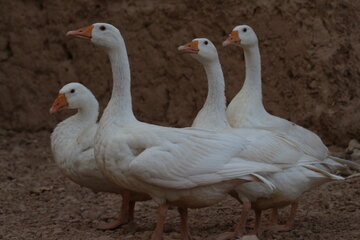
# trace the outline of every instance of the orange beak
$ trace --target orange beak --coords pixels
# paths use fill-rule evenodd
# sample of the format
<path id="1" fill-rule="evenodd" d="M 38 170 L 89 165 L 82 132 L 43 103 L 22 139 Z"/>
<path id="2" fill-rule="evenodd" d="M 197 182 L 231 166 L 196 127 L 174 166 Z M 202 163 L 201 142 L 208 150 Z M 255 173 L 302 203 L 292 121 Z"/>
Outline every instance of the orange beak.
<path id="1" fill-rule="evenodd" d="M 238 33 L 238 31 L 232 31 L 231 34 L 230 33 L 228 37 L 223 43 L 224 48 L 226 46 L 235 44 L 240 43 L 240 39 Z"/>
<path id="2" fill-rule="evenodd" d="M 182 52 L 197 54 L 198 54 L 199 50 L 198 45 L 198 41 L 196 40 L 194 41 L 193 41 L 184 45 L 178 47 L 178 50 Z"/>
<path id="3" fill-rule="evenodd" d="M 61 93 L 60 93 L 55 100 L 51 108 L 50 109 L 50 114 L 52 114 L 68 106 L 68 104 L 65 94 Z"/>
<path id="4" fill-rule="evenodd" d="M 92 31 L 94 27 L 95 26 L 91 25 L 89 26 L 75 30 L 67 32 L 66 34 L 67 36 L 71 36 L 79 38 L 88 39 L 89 41 L 92 37 Z"/>

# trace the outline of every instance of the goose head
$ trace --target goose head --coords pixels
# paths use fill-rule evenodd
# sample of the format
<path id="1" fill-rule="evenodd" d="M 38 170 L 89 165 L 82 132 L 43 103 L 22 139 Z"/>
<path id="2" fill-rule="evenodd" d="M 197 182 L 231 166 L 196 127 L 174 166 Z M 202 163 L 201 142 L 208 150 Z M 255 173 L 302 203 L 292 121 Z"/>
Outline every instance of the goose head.
<path id="1" fill-rule="evenodd" d="M 60 89 L 59 93 L 52 106 L 50 109 L 50 113 L 54 113 L 63 109 L 81 109 L 90 104 L 94 104 L 94 99 L 97 104 L 97 101 L 91 91 L 83 85 L 79 83 L 71 83 L 67 84 Z"/>
<path id="2" fill-rule="evenodd" d="M 65 35 L 89 40 L 92 42 L 96 45 L 109 49 L 117 48 L 119 45 L 119 40 L 122 39 L 120 32 L 117 28 L 110 24 L 106 23 L 96 23 L 89 26 L 75 30 L 70 31 Z"/>
<path id="3" fill-rule="evenodd" d="M 229 35 L 227 39 L 223 42 L 223 46 L 232 45 L 239 45 L 243 47 L 250 47 L 258 44 L 258 39 L 255 32 L 254 31 L 250 26 L 246 25 L 237 25 Z"/>
<path id="4" fill-rule="evenodd" d="M 194 39 L 190 42 L 186 44 L 179 46 L 178 49 L 179 51 L 192 54 L 191 55 L 191 56 L 201 62 L 208 62 L 216 60 L 218 60 L 218 54 L 216 48 L 212 42 L 208 39 L 204 38 L 197 38 L 195 39 Z"/>

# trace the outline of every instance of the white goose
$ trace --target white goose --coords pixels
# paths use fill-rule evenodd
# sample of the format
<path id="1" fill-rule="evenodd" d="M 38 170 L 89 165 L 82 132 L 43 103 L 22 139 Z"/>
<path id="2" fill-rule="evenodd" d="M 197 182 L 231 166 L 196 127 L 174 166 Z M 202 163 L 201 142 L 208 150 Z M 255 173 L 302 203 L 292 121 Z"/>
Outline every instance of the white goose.
<path id="1" fill-rule="evenodd" d="M 227 39 L 223 42 L 223 46 L 232 45 L 238 45 L 242 47 L 244 51 L 246 70 L 246 75 L 244 84 L 240 92 L 234 98 L 229 105 L 226 112 L 229 123 L 233 128 L 255 128 L 264 129 L 283 134 L 290 140 L 300 149 L 310 156 L 321 161 L 322 164 L 326 164 L 327 167 L 317 165 L 318 168 L 329 170 L 340 169 L 344 169 L 346 165 L 358 169 L 360 167 L 349 161 L 330 156 L 327 148 L 316 134 L 294 123 L 270 114 L 265 109 L 262 101 L 261 78 L 261 62 L 258 44 L 258 39 L 252 28 L 246 25 L 240 25 L 235 27 Z M 275 226 L 274 229 L 284 230 L 288 230 L 292 228 L 295 214 L 297 207 L 297 202 L 293 202 L 290 216 L 286 225 L 282 226 Z M 275 224 L 277 216 L 277 208 L 274 208 L 273 215 L 274 217 L 272 222 Z"/>
<path id="2" fill-rule="evenodd" d="M 191 42 L 178 47 L 179 51 L 192 54 L 191 56 L 203 64 L 208 80 L 208 94 L 205 103 L 193 121 L 192 127 L 217 131 L 221 131 L 230 128 L 226 115 L 226 100 L 224 92 L 225 84 L 222 70 L 217 51 L 215 47 L 211 41 L 205 38 L 197 38 Z"/>
<path id="3" fill-rule="evenodd" d="M 343 179 L 318 168 L 313 165 L 315 163 L 320 163 L 325 159 L 317 159 L 298 148 L 296 143 L 289 139 L 281 133 L 274 133 L 275 136 L 269 144 L 269 149 L 258 150 L 258 154 L 268 154 L 268 152 L 272 152 L 271 145 L 275 146 L 284 145 L 290 148 L 295 147 L 295 151 L 300 152 L 300 159 L 294 159 L 295 155 L 282 156 L 281 163 L 275 154 L 271 161 L 277 166 L 284 169 L 284 171 L 267 175 L 267 178 L 276 186 L 276 190 L 272 192 L 265 189 L 261 183 L 248 183 L 240 185 L 237 189 L 243 195 L 247 195 L 251 201 L 258 217 L 255 226 L 257 231 L 259 224 L 261 210 L 286 205 L 297 200 L 303 193 L 327 181 Z M 203 38 L 197 38 L 191 42 L 177 48 L 181 51 L 189 53 L 203 65 L 208 79 L 208 95 L 204 105 L 194 120 L 193 126 L 198 128 L 209 129 L 225 132 L 232 132 L 239 135 L 256 134 L 265 130 L 257 129 L 230 129 L 226 117 L 225 109 L 224 78 L 216 49 L 210 40 Z M 263 157 L 258 155 L 256 161 L 262 161 Z M 303 159 L 309 159 L 308 163 L 304 162 Z M 294 208 L 291 216 L 295 216 Z"/>
<path id="4" fill-rule="evenodd" d="M 79 83 L 69 83 L 61 88 L 58 95 L 51 108 L 49 113 L 54 113 L 65 108 L 70 109 L 78 109 L 77 113 L 58 124 L 51 135 L 51 147 L 55 161 L 65 175 L 77 184 L 91 189 L 96 192 L 102 192 L 121 193 L 122 189 L 106 179 L 97 167 L 94 156 L 94 139 L 97 128 L 97 120 L 99 112 L 99 107 L 98 102 L 89 89 Z M 129 222 L 133 220 L 133 212 L 123 206 L 120 216 L 116 221 L 97 227 L 100 229 L 112 229 Z"/>
<path id="5" fill-rule="evenodd" d="M 243 87 L 230 103 L 226 111 L 229 123 L 232 127 L 237 128 L 251 127 L 267 129 L 283 133 L 287 135 L 287 137 L 293 139 L 300 144 L 302 149 L 306 151 L 311 155 L 318 158 L 325 158 L 328 154 L 328 149 L 317 135 L 310 131 L 285 119 L 269 114 L 264 108 L 262 100 L 261 73 L 261 61 L 258 43 L 258 39 L 255 33 L 251 27 L 246 25 L 241 25 L 234 28 L 228 39 L 224 41 L 223 45 L 226 46 L 231 44 L 240 45 L 244 51 L 246 70 L 246 75 Z"/>
<path id="6" fill-rule="evenodd" d="M 68 35 L 89 39 L 95 44 L 103 47 L 109 55 L 112 67 L 114 83 L 111 99 L 102 116 L 95 139 L 95 158 L 101 170 L 107 177 L 120 186 L 132 192 L 139 192 L 148 193 L 159 205 L 157 226 L 151 239 L 162 239 L 162 235 L 168 204 L 180 207 L 180 213 L 183 221 L 182 226 L 182 235 L 184 239 L 191 239 L 186 224 L 186 207 L 195 208 L 209 206 L 218 202 L 227 196 L 227 194 L 241 183 L 251 181 L 257 181 L 264 182 L 270 189 L 273 185 L 256 172 L 270 172 L 279 171 L 279 168 L 266 163 L 252 162 L 249 158 L 249 151 L 243 153 L 244 148 L 254 149 L 254 154 L 264 137 L 253 137 L 245 138 L 228 134 L 222 134 L 201 130 L 167 128 L 140 122 L 135 118 L 132 109 L 130 87 L 130 70 L 124 41 L 119 31 L 113 25 L 102 23 L 97 23 L 88 27 L 69 32 Z"/>

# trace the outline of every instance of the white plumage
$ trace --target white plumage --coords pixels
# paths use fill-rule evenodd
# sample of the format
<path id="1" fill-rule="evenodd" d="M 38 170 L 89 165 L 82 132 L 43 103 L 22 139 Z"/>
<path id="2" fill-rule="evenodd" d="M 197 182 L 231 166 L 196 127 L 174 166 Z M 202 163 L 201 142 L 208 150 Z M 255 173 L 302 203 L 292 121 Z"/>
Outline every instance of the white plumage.
<path id="1" fill-rule="evenodd" d="M 206 129 L 210 129 L 222 132 L 230 132 L 240 136 L 251 136 L 255 137 L 262 133 L 264 136 L 257 143 L 243 151 L 243 156 L 246 156 L 254 162 L 257 161 L 268 163 L 283 169 L 279 172 L 266 174 L 266 178 L 270 180 L 276 187 L 275 191 L 270 190 L 261 183 L 256 182 L 243 184 L 239 185 L 236 190 L 239 195 L 246 196 L 243 200 L 252 202 L 254 208 L 261 210 L 269 208 L 285 206 L 296 200 L 305 192 L 323 183 L 333 180 L 338 180 L 342 178 L 324 171 L 322 167 L 316 167 L 315 164 L 323 163 L 325 159 L 323 154 L 311 154 L 315 151 L 307 146 L 299 145 L 294 136 L 288 137 L 288 131 L 274 131 L 269 127 L 255 127 L 262 115 L 254 113 L 262 112 L 254 108 L 254 102 L 250 102 L 256 94 L 249 94 L 243 98 L 246 103 L 243 103 L 245 109 L 249 109 L 250 113 L 236 112 L 236 114 L 241 120 L 246 119 L 247 123 L 239 129 L 239 125 L 233 124 L 237 129 L 231 129 L 226 119 L 225 108 L 224 79 L 216 48 L 211 41 L 205 38 L 198 38 L 189 43 L 179 47 L 179 51 L 188 52 L 204 66 L 208 81 L 208 94 L 204 106 L 199 112 L 194 121 L 193 126 L 199 128 Z M 233 104 L 233 108 L 238 108 L 236 100 Z M 232 119 L 233 123 L 238 119 Z M 262 124 L 266 125 L 265 119 Z"/>
<path id="2" fill-rule="evenodd" d="M 51 146 L 55 161 L 65 175 L 77 184 L 91 189 L 96 192 L 107 192 L 120 193 L 119 187 L 106 179 L 97 167 L 94 156 L 94 137 L 97 129 L 98 107 L 98 103 L 92 92 L 80 83 L 69 83 L 59 90 L 59 96 L 65 96 L 66 102 L 60 107 L 55 100 L 52 110 L 52 112 L 65 108 L 77 109 L 78 112 L 74 115 L 61 122 L 56 126 L 51 135 Z"/>
<path id="3" fill-rule="evenodd" d="M 243 151 L 250 146 L 257 145 L 257 137 L 248 138 L 227 134 L 222 134 L 201 130 L 166 128 L 137 121 L 132 111 L 130 87 L 130 70 L 124 41 L 119 31 L 111 25 L 103 23 L 98 23 L 79 31 L 73 32 L 72 35 L 85 36 L 97 45 L 102 46 L 108 53 L 112 67 L 114 83 L 111 98 L 99 123 L 98 130 L 95 137 L 95 158 L 101 170 L 107 177 L 120 186 L 133 192 L 140 192 L 148 194 L 161 205 L 168 203 L 181 207 L 203 207 L 216 203 L 221 200 L 236 186 L 241 182 L 254 181 L 264 182 L 271 189 L 272 184 L 257 173 L 280 171 L 278 167 L 263 162 L 252 162 L 243 156 Z M 154 233 L 153 239 L 161 239 L 163 219 L 158 221 L 159 225 Z"/>
<path id="4" fill-rule="evenodd" d="M 124 189 L 115 184 L 104 176 L 98 167 L 94 155 L 94 140 L 98 125 L 96 122 L 98 117 L 98 103 L 96 99 L 89 89 L 79 83 L 69 83 L 62 88 L 50 111 L 51 113 L 64 108 L 77 109 L 77 113 L 58 124 L 51 135 L 51 146 L 55 162 L 66 176 L 76 183 L 80 185 L 91 189 L 95 192 L 107 192 L 123 194 Z M 132 221 L 133 215 L 134 201 L 142 201 L 150 198 L 142 194 L 134 194 L 128 201 L 133 202 L 129 208 L 127 201 L 122 207 L 121 212 L 118 218 L 110 223 L 98 226 L 99 229 L 112 229 Z"/>
<path id="5" fill-rule="evenodd" d="M 256 128 L 267 129 L 271 131 L 279 132 L 287 136 L 287 138 L 292 140 L 298 144 L 300 149 L 315 158 L 320 159 L 325 159 L 329 154 L 327 148 L 316 134 L 300 126 L 285 119 L 269 114 L 265 109 L 262 102 L 261 77 L 261 59 L 258 44 L 257 36 L 251 27 L 246 25 L 242 25 L 235 27 L 231 36 L 236 44 L 238 44 L 243 48 L 245 57 L 246 73 L 244 85 L 240 91 L 229 104 L 226 112 L 230 125 L 235 128 Z"/>

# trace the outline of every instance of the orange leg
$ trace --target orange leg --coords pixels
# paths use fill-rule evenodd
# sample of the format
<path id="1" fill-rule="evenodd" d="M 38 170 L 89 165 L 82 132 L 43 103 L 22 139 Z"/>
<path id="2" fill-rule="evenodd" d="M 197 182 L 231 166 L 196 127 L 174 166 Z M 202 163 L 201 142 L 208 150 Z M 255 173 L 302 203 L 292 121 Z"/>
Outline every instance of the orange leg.
<path id="1" fill-rule="evenodd" d="M 265 223 L 265 227 L 263 228 L 268 229 L 274 226 L 278 225 L 278 208 L 272 208 L 272 213 L 271 211 L 270 219 Z"/>
<path id="2" fill-rule="evenodd" d="M 130 193 L 129 191 L 125 191 L 122 195 L 122 201 L 121 212 L 118 218 L 115 220 L 109 223 L 102 225 L 98 226 L 97 229 L 106 230 L 110 230 L 115 229 L 121 226 L 129 223 L 133 221 L 134 219 L 134 213 L 135 201 L 131 201 L 130 198 Z"/>
<path id="3" fill-rule="evenodd" d="M 217 240 L 225 240 L 235 238 L 239 238 L 243 236 L 245 232 L 245 227 L 249 214 L 251 210 L 251 203 L 247 200 L 242 200 L 243 204 L 243 210 L 241 216 L 241 217 L 234 230 L 234 232 L 228 232 L 220 235 L 215 238 Z"/>
<path id="4" fill-rule="evenodd" d="M 129 212 L 128 210 L 129 214 L 129 223 L 134 222 L 134 213 L 136 201 L 131 201 L 130 199 L 129 204 Z"/>
<path id="5" fill-rule="evenodd" d="M 276 231 L 289 231 L 293 229 L 294 225 L 296 212 L 298 207 L 298 202 L 296 201 L 291 204 L 291 209 L 289 217 L 286 224 L 285 225 L 281 225 L 277 224 L 277 221 L 275 223 L 275 225 L 268 227 L 269 230 Z M 277 208 L 276 210 L 276 220 L 277 220 Z M 272 216 L 274 213 L 273 211 L 273 213 Z M 273 221 L 272 222 L 273 224 Z"/>
<path id="6" fill-rule="evenodd" d="M 163 238 L 163 233 L 164 225 L 166 220 L 166 216 L 168 208 L 167 202 L 163 204 L 159 205 L 158 210 L 158 215 L 157 220 L 156 227 L 151 237 L 151 240 L 162 240 Z"/>
<path id="7" fill-rule="evenodd" d="M 273 208 L 272 211 L 270 219 L 270 225 L 277 225 L 278 221 L 278 208 Z"/>
<path id="8" fill-rule="evenodd" d="M 179 214 L 180 212 L 181 222 L 181 232 L 182 240 L 192 240 L 191 236 L 189 231 L 187 217 L 188 219 L 188 209 L 186 208 L 179 207 L 178 210 Z"/>
<path id="9" fill-rule="evenodd" d="M 256 208 L 255 213 L 255 218 L 254 231 L 255 235 L 259 236 L 259 234 L 261 234 L 260 230 L 261 216 L 262 210 L 257 210 Z"/>

